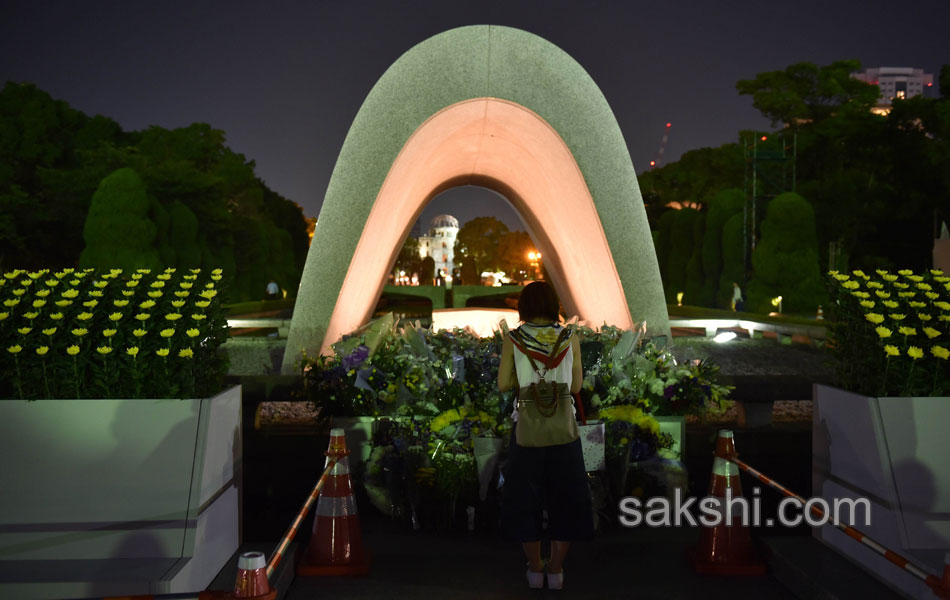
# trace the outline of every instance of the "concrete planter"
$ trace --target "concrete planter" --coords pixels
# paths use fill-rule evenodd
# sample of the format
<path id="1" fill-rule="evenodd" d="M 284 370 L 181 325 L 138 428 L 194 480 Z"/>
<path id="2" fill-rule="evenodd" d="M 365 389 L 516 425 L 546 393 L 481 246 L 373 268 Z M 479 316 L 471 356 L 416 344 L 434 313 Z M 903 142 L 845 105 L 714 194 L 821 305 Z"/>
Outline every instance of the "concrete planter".
<path id="1" fill-rule="evenodd" d="M 817 384 L 814 389 L 813 446 L 813 494 L 832 502 L 837 498 L 868 498 L 871 507 L 870 526 L 865 525 L 864 511 L 859 509 L 856 527 L 879 542 L 939 573 L 943 568 L 945 552 L 950 548 L 950 439 L 945 429 L 950 419 L 950 398 L 939 397 L 875 398 L 862 396 Z M 815 536 L 845 555 L 908 598 L 932 598 L 932 593 L 923 583 L 829 525 L 814 530 Z"/>
<path id="2" fill-rule="evenodd" d="M 0 400 L 0 467 L 4 484 L 0 494 L 0 597 L 25 599 L 185 593 L 205 589 L 240 545 L 241 434 L 241 386 L 232 387 L 209 399 L 16 400 Z"/>

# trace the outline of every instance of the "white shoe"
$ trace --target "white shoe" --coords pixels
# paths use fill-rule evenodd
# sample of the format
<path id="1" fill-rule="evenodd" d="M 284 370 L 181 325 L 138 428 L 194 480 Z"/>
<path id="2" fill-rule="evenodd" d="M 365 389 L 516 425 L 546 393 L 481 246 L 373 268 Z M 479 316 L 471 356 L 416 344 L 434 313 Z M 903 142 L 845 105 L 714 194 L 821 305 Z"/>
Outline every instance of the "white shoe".
<path id="1" fill-rule="evenodd" d="M 563 569 L 561 573 L 554 574 L 546 572 L 547 583 L 548 589 L 553 590 L 561 590 L 563 586 L 564 574 Z"/>
<path id="2" fill-rule="evenodd" d="M 544 587 L 545 571 L 537 572 L 531 571 L 529 563 L 526 573 L 528 584 L 530 589 L 541 589 Z"/>

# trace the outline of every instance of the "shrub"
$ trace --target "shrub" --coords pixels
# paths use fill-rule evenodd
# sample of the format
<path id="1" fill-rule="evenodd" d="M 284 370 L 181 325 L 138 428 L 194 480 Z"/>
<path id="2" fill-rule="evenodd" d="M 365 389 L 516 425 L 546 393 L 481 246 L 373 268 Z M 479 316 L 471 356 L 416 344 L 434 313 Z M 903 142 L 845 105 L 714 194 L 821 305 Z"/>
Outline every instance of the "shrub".
<path id="1" fill-rule="evenodd" d="M 702 267 L 704 275 L 704 284 L 698 304 L 711 307 L 722 306 L 718 301 L 720 281 L 724 269 L 723 242 L 723 231 L 728 220 L 733 216 L 737 214 L 741 216 L 744 204 L 744 196 L 741 190 L 733 188 L 721 191 L 714 195 L 708 204 L 709 208 L 706 214 L 705 225 L 705 231 L 702 242 Z M 732 288 L 730 280 L 728 290 L 731 298 Z M 743 281 L 739 278 L 733 281 Z"/>

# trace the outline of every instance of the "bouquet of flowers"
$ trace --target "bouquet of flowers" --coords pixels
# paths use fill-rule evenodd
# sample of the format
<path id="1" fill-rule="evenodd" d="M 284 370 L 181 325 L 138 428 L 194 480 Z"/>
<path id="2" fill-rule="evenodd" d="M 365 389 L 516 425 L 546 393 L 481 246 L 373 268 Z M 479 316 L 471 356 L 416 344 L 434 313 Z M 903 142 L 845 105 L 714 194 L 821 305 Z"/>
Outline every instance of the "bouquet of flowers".
<path id="1" fill-rule="evenodd" d="M 837 384 L 844 389 L 869 396 L 947 396 L 950 392 L 950 277 L 935 269 L 919 276 L 910 270 L 900 270 L 895 275 L 885 270 L 876 270 L 876 278 L 857 269 L 850 274 L 831 271 L 827 280 L 831 302 L 829 310 L 831 346 L 835 359 Z"/>

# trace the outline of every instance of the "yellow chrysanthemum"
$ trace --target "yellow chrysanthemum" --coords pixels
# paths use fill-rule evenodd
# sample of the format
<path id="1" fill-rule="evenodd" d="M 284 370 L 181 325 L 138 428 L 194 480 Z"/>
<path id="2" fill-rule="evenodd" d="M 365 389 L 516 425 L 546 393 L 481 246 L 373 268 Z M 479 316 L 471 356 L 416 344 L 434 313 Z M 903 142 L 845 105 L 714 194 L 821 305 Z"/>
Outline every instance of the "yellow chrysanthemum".
<path id="1" fill-rule="evenodd" d="M 184 306 L 186 301 L 182 300 L 178 300 L 176 301 L 172 301 L 171 304 L 174 308 L 180 308 Z"/>
<path id="2" fill-rule="evenodd" d="M 86 321 L 92 318 L 94 314 L 86 312 L 82 312 L 76 316 L 77 319 L 81 321 Z"/>
<path id="3" fill-rule="evenodd" d="M 198 321 L 206 319 L 206 315 L 200 314 L 192 314 L 191 317 L 194 320 Z"/>
<path id="4" fill-rule="evenodd" d="M 181 318 L 182 315 L 178 313 L 170 313 L 165 315 L 164 319 L 171 321 L 175 321 Z"/>
<path id="5" fill-rule="evenodd" d="M 155 288 L 163 288 L 166 284 L 162 281 L 155 281 L 150 284 L 150 287 Z"/>
<path id="6" fill-rule="evenodd" d="M 43 335 L 51 336 L 55 334 L 57 330 L 57 327 L 53 327 L 51 328 L 47 328 L 42 330 Z"/>
<path id="7" fill-rule="evenodd" d="M 209 300 L 213 298 L 218 294 L 215 290 L 202 290 L 199 295 Z"/>
<path id="8" fill-rule="evenodd" d="M 64 315 L 60 312 L 55 312 L 57 313 L 52 313 L 49 315 L 52 320 L 60 320 L 62 319 Z"/>
<path id="9" fill-rule="evenodd" d="M 193 287 L 193 283 L 192 283 L 184 281 L 180 282 L 179 287 L 185 290 L 191 289 Z"/>
<path id="10" fill-rule="evenodd" d="M 928 291 L 929 292 L 925 292 L 925 296 L 929 299 L 933 301 L 940 297 L 941 296 L 937 293 Z"/>
<path id="11" fill-rule="evenodd" d="M 100 289 L 104 288 L 108 285 L 108 281 L 96 281 L 92 284 L 97 288 Z"/>
<path id="12" fill-rule="evenodd" d="M 36 291 L 35 295 L 40 298 L 44 298 L 48 297 L 51 293 L 51 290 L 47 289 L 42 289 Z"/>
<path id="13" fill-rule="evenodd" d="M 183 349 L 179 351 L 178 356 L 182 358 L 189 358 L 193 357 L 193 350 L 189 348 L 187 349 Z"/>
<path id="14" fill-rule="evenodd" d="M 8 299 L 4 301 L 4 306 L 11 308 L 19 304 L 20 300 L 17 298 L 13 298 L 15 299 Z"/>
<path id="15" fill-rule="evenodd" d="M 917 334 L 916 329 L 912 327 L 907 327 L 903 326 L 898 329 L 900 334 L 907 336 L 912 336 Z"/>
<path id="16" fill-rule="evenodd" d="M 924 355 L 923 351 L 921 348 L 914 346 L 910 346 L 907 350 L 908 356 L 915 360 L 922 358 Z"/>
<path id="17" fill-rule="evenodd" d="M 853 280 L 843 281 L 842 286 L 843 288 L 851 290 L 857 289 L 861 286 L 857 281 Z"/>
<path id="18" fill-rule="evenodd" d="M 7 319 L 9 316 L 9 312 L 0 312 L 0 321 Z"/>
<path id="19" fill-rule="evenodd" d="M 91 308 L 95 308 L 98 304 L 98 300 L 94 299 L 92 300 L 86 301 L 82 303 L 84 307 Z"/>
<path id="20" fill-rule="evenodd" d="M 111 353 L 113 349 L 111 348 L 113 347 L 105 346 L 101 346 L 96 348 L 97 352 L 101 355 L 107 355 Z"/>
<path id="21" fill-rule="evenodd" d="M 932 316 L 928 314 L 924 313 L 917 313 L 918 318 L 922 321 L 930 321 L 932 318 Z"/>
<path id="22" fill-rule="evenodd" d="M 883 322 L 885 318 L 881 315 L 876 313 L 868 313 L 864 315 L 866 319 L 870 322 L 874 324 L 879 324 Z"/>
<path id="23" fill-rule="evenodd" d="M 900 351 L 896 346 L 892 345 L 885 345 L 884 350 L 888 356 L 896 356 L 900 355 Z"/>
<path id="24" fill-rule="evenodd" d="M 77 355 L 80 351 L 80 347 L 77 345 L 71 345 L 66 348 L 67 355 L 68 354 L 72 356 L 73 356 Z"/>
<path id="25" fill-rule="evenodd" d="M 912 298 L 916 296 L 916 292 L 901 292 L 897 294 L 899 295 L 898 296 L 902 298 Z"/>
<path id="26" fill-rule="evenodd" d="M 199 308 L 206 308 L 210 305 L 210 301 L 195 301 L 195 306 Z"/>
<path id="27" fill-rule="evenodd" d="M 926 303 L 917 301 L 909 301 L 908 305 L 913 308 L 924 308 L 926 305 Z"/>
<path id="28" fill-rule="evenodd" d="M 873 309 L 875 306 L 875 302 L 870 300 L 864 300 L 860 302 L 861 306 L 868 309 Z"/>
<path id="29" fill-rule="evenodd" d="M 17 329 L 17 332 L 21 334 L 22 335 L 27 335 L 33 329 L 30 327 L 21 327 Z"/>
<path id="30" fill-rule="evenodd" d="M 149 318 L 150 318 L 150 314 L 146 313 L 139 313 L 134 316 L 135 320 L 144 321 L 143 322 Z"/>
<path id="31" fill-rule="evenodd" d="M 138 279 L 134 279 L 130 280 L 125 283 L 126 287 L 132 288 L 138 286 L 140 282 Z"/>
<path id="32" fill-rule="evenodd" d="M 128 305 L 130 301 L 126 300 L 114 300 L 112 304 L 118 308 L 122 308 Z"/>
<path id="33" fill-rule="evenodd" d="M 114 313 L 109 314 L 108 319 L 114 322 L 120 321 L 123 317 L 123 314 L 118 312 L 114 312 Z"/>
<path id="34" fill-rule="evenodd" d="M 916 283 L 923 281 L 923 277 L 918 275 L 910 275 L 912 276 L 908 276 L 908 279 Z"/>
<path id="35" fill-rule="evenodd" d="M 897 308 L 899 306 L 897 302 L 890 300 L 886 300 L 882 302 L 884 303 L 883 304 L 886 308 L 893 309 Z"/>
<path id="36" fill-rule="evenodd" d="M 151 308 L 155 306 L 155 304 L 156 304 L 154 300 L 146 300 L 139 304 L 139 308 L 146 310 Z"/>
<path id="37" fill-rule="evenodd" d="M 212 270 L 212 274 L 219 275 L 221 275 L 223 272 L 224 271 L 220 268 L 216 268 Z"/>
<path id="38" fill-rule="evenodd" d="M 113 336 L 117 333 L 117 329 L 106 329 L 102 331 L 103 336 L 108 338 Z"/>
<path id="39" fill-rule="evenodd" d="M 941 335 L 941 332 L 931 327 L 923 327 L 923 331 L 927 336 L 928 338 L 932 339 Z"/>
<path id="40" fill-rule="evenodd" d="M 157 279 L 162 281 L 162 282 L 166 281 L 170 279 L 171 275 L 167 274 L 160 274 L 156 276 Z M 162 287 L 160 286 L 154 286 L 157 287 Z"/>
<path id="41" fill-rule="evenodd" d="M 841 281 L 846 281 L 851 278 L 850 277 L 849 275 L 845 274 L 839 273 L 836 271 L 831 271 L 829 272 L 836 280 Z"/>
<path id="42" fill-rule="evenodd" d="M 56 307 L 64 308 L 70 306 L 73 302 L 70 300 L 60 300 L 55 302 Z"/>
<path id="43" fill-rule="evenodd" d="M 158 298 L 162 297 L 163 293 L 163 292 L 155 290 L 156 291 L 150 291 L 146 294 L 151 298 Z"/>
<path id="44" fill-rule="evenodd" d="M 935 301 L 934 306 L 942 310 L 946 311 L 950 311 L 950 303 L 949 303 L 945 301 L 939 301 L 941 302 L 936 302 Z"/>
<path id="45" fill-rule="evenodd" d="M 84 328 L 76 328 L 71 330 L 72 334 L 78 337 L 81 337 L 87 334 L 88 334 L 88 330 Z"/>
<path id="46" fill-rule="evenodd" d="M 889 316 L 892 320 L 899 321 L 900 321 L 906 318 L 906 315 L 902 314 L 892 313 L 893 314 L 889 314 Z"/>
<path id="47" fill-rule="evenodd" d="M 901 282 L 895 282 L 893 285 L 898 288 L 903 289 L 907 289 L 909 286 L 909 284 Z"/>
<path id="48" fill-rule="evenodd" d="M 882 299 L 886 299 L 890 298 L 891 294 L 880 290 L 875 290 L 875 295 Z"/>
<path id="49" fill-rule="evenodd" d="M 167 357 L 170 351 L 168 348 L 161 348 L 157 350 L 156 349 L 156 354 L 161 357 Z"/>
<path id="50" fill-rule="evenodd" d="M 22 288 L 19 288 L 12 291 L 13 295 L 17 297 L 20 297 L 26 294 L 27 290 Z"/>
<path id="51" fill-rule="evenodd" d="M 147 334 L 146 330 L 142 329 L 136 329 L 132 332 L 134 336 L 138 338 L 142 337 Z"/>
<path id="52" fill-rule="evenodd" d="M 868 281 L 866 284 L 867 287 L 871 289 L 883 289 L 883 285 L 879 282 L 873 281 Z"/>
<path id="53" fill-rule="evenodd" d="M 950 350 L 942 346 L 937 345 L 931 348 L 931 353 L 936 357 L 941 359 L 946 360 L 950 357 Z"/>
<path id="54" fill-rule="evenodd" d="M 21 352 L 22 351 L 22 347 L 21 346 L 17 344 L 18 345 L 14 345 L 7 347 L 7 351 L 12 354 L 17 354 Z"/>
<path id="55" fill-rule="evenodd" d="M 882 274 L 881 276 L 885 281 L 892 282 L 896 281 L 898 279 L 898 275 L 888 274 Z"/>
<path id="56" fill-rule="evenodd" d="M 172 337 L 175 333 L 175 329 L 171 328 L 167 328 L 160 331 L 160 333 L 161 337 L 168 338 Z"/>
<path id="57" fill-rule="evenodd" d="M 909 269 L 902 269 L 897 272 L 901 275 L 906 276 L 908 276 L 913 275 L 913 271 Z"/>
<path id="58" fill-rule="evenodd" d="M 211 275 L 211 279 L 215 281 L 220 281 L 222 278 L 222 276 L 220 275 Z"/>
<path id="59" fill-rule="evenodd" d="M 924 291 L 928 291 L 932 290 L 932 288 L 929 283 L 924 282 L 920 282 L 915 286 L 919 289 Z"/>
<path id="60" fill-rule="evenodd" d="M 137 356 L 140 350 L 137 346 L 133 346 L 126 349 L 126 354 L 130 356 L 135 357 Z"/>
<path id="61" fill-rule="evenodd" d="M 185 333 L 189 337 L 195 337 L 199 335 L 199 330 L 195 328 L 189 328 L 191 329 L 187 329 Z"/>
<path id="62" fill-rule="evenodd" d="M 50 347 L 46 346 L 41 346 L 35 349 L 36 354 L 40 356 L 45 356 L 48 352 Z"/>
<path id="63" fill-rule="evenodd" d="M 181 298 L 187 298 L 190 294 L 190 292 L 184 291 L 175 291 L 174 293 L 176 297 Z"/>
<path id="64" fill-rule="evenodd" d="M 31 321 L 38 317 L 40 313 L 35 311 L 30 311 L 32 312 L 27 312 L 23 314 L 23 317 Z"/>

